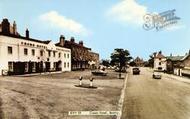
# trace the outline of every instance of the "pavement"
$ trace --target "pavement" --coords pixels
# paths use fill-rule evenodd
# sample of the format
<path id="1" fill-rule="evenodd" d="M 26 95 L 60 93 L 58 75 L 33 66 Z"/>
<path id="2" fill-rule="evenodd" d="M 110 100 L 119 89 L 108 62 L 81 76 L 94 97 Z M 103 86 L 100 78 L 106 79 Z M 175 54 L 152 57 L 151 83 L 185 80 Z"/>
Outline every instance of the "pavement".
<path id="1" fill-rule="evenodd" d="M 184 80 L 188 80 L 184 78 L 180 81 L 181 77 L 175 77 L 175 81 L 174 79 L 173 75 L 169 75 L 163 74 L 162 79 L 160 80 L 152 79 L 152 70 L 145 68 L 141 68 L 141 74 L 139 75 L 132 75 L 130 72 L 127 83 L 127 87 L 125 91 L 125 95 L 123 107 L 122 115 L 121 119 L 189 119 L 190 117 L 190 84 L 183 81 Z"/>

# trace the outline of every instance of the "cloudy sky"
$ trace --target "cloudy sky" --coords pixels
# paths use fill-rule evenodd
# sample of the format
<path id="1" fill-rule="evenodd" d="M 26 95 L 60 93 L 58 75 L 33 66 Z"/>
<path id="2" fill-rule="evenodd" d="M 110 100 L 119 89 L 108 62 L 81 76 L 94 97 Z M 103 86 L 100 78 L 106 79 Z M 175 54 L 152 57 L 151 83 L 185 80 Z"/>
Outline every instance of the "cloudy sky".
<path id="1" fill-rule="evenodd" d="M 83 40 L 86 46 L 91 47 L 93 51 L 100 53 L 101 58 L 109 58 L 111 53 L 114 48 L 121 48 L 128 49 L 133 57 L 139 56 L 145 59 L 148 59 L 150 54 L 153 52 L 161 50 L 166 55 L 172 54 L 181 55 L 185 54 L 190 48 L 190 17 L 189 13 L 190 9 L 190 0 L 184 0 L 182 3 L 181 0 L 111 0 L 29 0 L 0 0 L 0 16 L 1 20 L 4 18 L 8 18 L 11 22 L 16 21 L 19 33 L 24 35 L 26 27 L 30 30 L 30 35 L 32 38 L 36 38 L 44 40 L 51 40 L 56 43 L 58 41 L 60 34 L 65 35 L 68 40 L 70 37 L 75 36 L 76 42 Z M 157 31 L 154 29 L 147 31 L 142 28 L 144 23 L 143 16 L 148 13 L 160 13 L 168 10 L 172 10 L 174 9 L 176 10 L 175 15 L 181 18 L 177 24 L 173 26 L 168 27 L 160 31 Z"/>

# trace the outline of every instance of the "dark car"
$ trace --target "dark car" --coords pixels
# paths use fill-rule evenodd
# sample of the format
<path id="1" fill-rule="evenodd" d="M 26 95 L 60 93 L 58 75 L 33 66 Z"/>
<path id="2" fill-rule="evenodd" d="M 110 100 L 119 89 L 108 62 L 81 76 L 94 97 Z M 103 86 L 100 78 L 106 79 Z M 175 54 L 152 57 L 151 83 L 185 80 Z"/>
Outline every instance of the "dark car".
<path id="1" fill-rule="evenodd" d="M 133 68 L 132 71 L 133 69 L 133 74 L 140 74 L 140 72 L 139 68 Z"/>

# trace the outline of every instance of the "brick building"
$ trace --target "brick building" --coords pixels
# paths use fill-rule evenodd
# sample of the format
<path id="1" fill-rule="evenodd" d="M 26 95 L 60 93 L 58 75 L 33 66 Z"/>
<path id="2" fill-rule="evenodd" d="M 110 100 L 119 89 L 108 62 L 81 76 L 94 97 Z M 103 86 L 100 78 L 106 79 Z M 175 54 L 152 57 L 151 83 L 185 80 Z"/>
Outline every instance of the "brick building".
<path id="1" fill-rule="evenodd" d="M 92 67 L 98 67 L 99 63 L 99 56 L 98 54 L 91 51 L 91 48 L 89 48 L 85 46 L 84 47 L 83 41 L 79 41 L 79 43 L 76 43 L 74 37 L 70 37 L 72 38 L 70 40 L 66 40 L 64 36 L 62 34 L 60 37 L 60 42 L 55 45 L 71 49 L 71 55 L 72 59 L 71 57 L 72 70 L 81 70 L 91 68 L 90 64 L 91 65 L 95 65 Z M 94 62 L 96 63 L 91 63 Z"/>
<path id="2" fill-rule="evenodd" d="M 95 69 L 99 68 L 99 54 L 91 51 L 89 51 L 90 56 L 90 60 L 89 63 L 91 67 L 91 69 Z"/>
<path id="3" fill-rule="evenodd" d="M 139 58 L 141 57 L 136 57 L 134 60 L 135 66 L 140 67 L 144 66 L 144 62 L 143 59 Z"/>
<path id="4" fill-rule="evenodd" d="M 167 70 L 169 73 L 173 73 L 177 75 L 180 75 L 181 76 L 184 71 L 189 74 L 190 74 L 189 71 L 190 73 L 190 50 L 188 54 L 187 52 L 184 56 L 173 56 L 171 55 L 167 57 Z"/>

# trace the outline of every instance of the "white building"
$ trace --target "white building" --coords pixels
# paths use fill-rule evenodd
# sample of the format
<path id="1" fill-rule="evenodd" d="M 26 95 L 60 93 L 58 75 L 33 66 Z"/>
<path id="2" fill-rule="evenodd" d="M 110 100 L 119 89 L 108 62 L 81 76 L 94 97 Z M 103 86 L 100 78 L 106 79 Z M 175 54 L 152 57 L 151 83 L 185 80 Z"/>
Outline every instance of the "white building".
<path id="1" fill-rule="evenodd" d="M 0 75 L 5 74 L 8 72 L 8 74 L 12 75 L 16 74 L 35 73 L 43 72 L 60 71 L 71 71 L 71 50 L 63 47 L 57 46 L 53 43 L 50 41 L 43 41 L 35 39 L 30 38 L 29 36 L 29 32 L 30 31 L 26 30 L 26 37 L 24 37 L 18 34 L 16 30 L 16 23 L 14 22 L 12 27 L 10 24 L 8 20 L 4 19 L 2 23 L 0 25 Z M 60 37 L 60 40 L 62 40 L 62 37 Z"/>
<path id="2" fill-rule="evenodd" d="M 167 65 L 166 57 L 163 55 L 161 51 L 157 53 L 154 53 L 154 70 L 166 71 Z"/>

